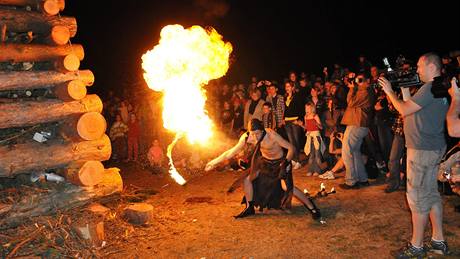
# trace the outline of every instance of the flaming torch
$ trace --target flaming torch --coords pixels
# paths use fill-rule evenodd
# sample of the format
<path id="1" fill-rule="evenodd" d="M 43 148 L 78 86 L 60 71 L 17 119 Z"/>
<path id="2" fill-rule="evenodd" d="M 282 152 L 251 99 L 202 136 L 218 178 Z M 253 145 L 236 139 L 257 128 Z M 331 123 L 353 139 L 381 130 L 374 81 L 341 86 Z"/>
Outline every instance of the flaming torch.
<path id="1" fill-rule="evenodd" d="M 161 31 L 159 44 L 142 56 L 142 65 L 144 72 L 144 78 L 150 88 L 163 93 L 163 126 L 177 135 L 167 149 L 170 167 L 169 172 L 171 176 L 177 183 L 182 185 L 186 183 L 185 179 L 181 176 L 174 166 L 171 153 L 174 146 L 182 137 L 186 137 L 190 143 L 197 143 L 206 144 L 212 135 L 213 124 L 204 108 L 206 99 L 205 91 L 202 87 L 207 84 L 210 80 L 219 78 L 225 75 L 229 67 L 229 57 L 232 50 L 231 43 L 222 41 L 222 36 L 213 28 L 205 29 L 197 25 L 186 29 L 180 25 L 167 25 Z"/>

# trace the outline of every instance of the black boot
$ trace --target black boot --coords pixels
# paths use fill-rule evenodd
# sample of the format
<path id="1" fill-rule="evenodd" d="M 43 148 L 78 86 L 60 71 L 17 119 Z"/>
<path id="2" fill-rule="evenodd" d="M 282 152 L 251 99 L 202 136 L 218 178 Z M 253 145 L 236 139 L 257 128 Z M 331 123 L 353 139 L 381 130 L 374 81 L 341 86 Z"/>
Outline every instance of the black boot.
<path id="1" fill-rule="evenodd" d="M 308 208 L 308 206 L 304 205 L 311 213 L 313 219 L 316 220 L 320 219 L 321 218 L 321 214 L 319 209 L 318 209 L 313 201 L 313 199 L 309 198 L 309 200 L 311 203 L 313 207 L 313 209 Z"/>
<path id="2" fill-rule="evenodd" d="M 254 203 L 253 201 L 250 201 L 248 206 L 239 214 L 233 217 L 237 218 L 235 219 L 239 218 L 243 218 L 248 216 L 253 215 L 255 214 Z"/>

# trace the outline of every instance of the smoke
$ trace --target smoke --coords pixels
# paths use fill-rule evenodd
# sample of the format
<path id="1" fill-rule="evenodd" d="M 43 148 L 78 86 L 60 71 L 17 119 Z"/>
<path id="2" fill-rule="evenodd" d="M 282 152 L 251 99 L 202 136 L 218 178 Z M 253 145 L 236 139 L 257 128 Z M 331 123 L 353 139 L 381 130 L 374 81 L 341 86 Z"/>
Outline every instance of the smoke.
<path id="1" fill-rule="evenodd" d="M 202 9 L 204 13 L 204 17 L 207 19 L 221 18 L 225 16 L 229 10 L 230 9 L 230 5 L 225 1 L 227 0 L 195 0 L 195 5 Z"/>

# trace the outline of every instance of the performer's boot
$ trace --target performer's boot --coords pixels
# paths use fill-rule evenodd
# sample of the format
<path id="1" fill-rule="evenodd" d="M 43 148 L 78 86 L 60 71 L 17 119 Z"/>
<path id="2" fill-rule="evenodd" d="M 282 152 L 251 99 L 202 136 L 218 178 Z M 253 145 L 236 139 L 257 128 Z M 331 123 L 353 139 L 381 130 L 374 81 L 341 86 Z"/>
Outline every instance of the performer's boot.
<path id="1" fill-rule="evenodd" d="M 233 217 L 238 218 L 243 218 L 248 216 L 253 215 L 255 214 L 254 203 L 254 201 L 249 201 L 249 203 L 243 211 L 239 214 Z"/>
<path id="2" fill-rule="evenodd" d="M 308 198 L 311 203 L 313 207 L 313 209 L 308 208 L 308 206 L 304 205 L 311 213 L 313 219 L 316 220 L 320 219 L 321 218 L 321 214 L 319 209 L 316 207 L 315 203 L 314 203 L 312 198 Z"/>

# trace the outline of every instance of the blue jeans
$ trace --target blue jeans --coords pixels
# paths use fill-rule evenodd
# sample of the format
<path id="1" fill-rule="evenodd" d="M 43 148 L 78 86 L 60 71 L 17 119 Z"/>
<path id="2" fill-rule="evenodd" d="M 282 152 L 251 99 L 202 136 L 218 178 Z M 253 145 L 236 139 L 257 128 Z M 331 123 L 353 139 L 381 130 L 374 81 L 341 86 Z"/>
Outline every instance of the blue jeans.
<path id="1" fill-rule="evenodd" d="M 294 152 L 293 160 L 299 162 L 299 152 L 302 147 L 301 146 L 301 140 L 302 128 L 292 122 L 286 122 L 285 128 L 288 137 L 288 141 L 293 145 L 295 149 Z"/>
<path id="2" fill-rule="evenodd" d="M 369 129 L 365 127 L 351 126 L 347 126 L 344 135 L 342 146 L 342 158 L 346 169 L 345 182 L 348 185 L 353 185 L 359 182 L 366 182 L 368 178 L 361 152 L 361 146 L 364 138 L 368 135 Z"/>
<path id="3" fill-rule="evenodd" d="M 405 140 L 403 136 L 396 134 L 395 134 L 393 138 L 390 155 L 388 163 L 388 167 L 390 174 L 389 180 L 389 184 L 394 187 L 395 186 L 399 186 L 400 184 L 401 159 L 402 159 L 404 152 L 405 144 Z"/>
<path id="4" fill-rule="evenodd" d="M 391 130 L 391 126 L 387 124 L 382 123 L 377 125 L 378 137 L 380 148 L 382 152 L 383 158 L 383 159 L 387 164 L 389 159 L 391 150 L 392 148 L 393 134 Z"/>

